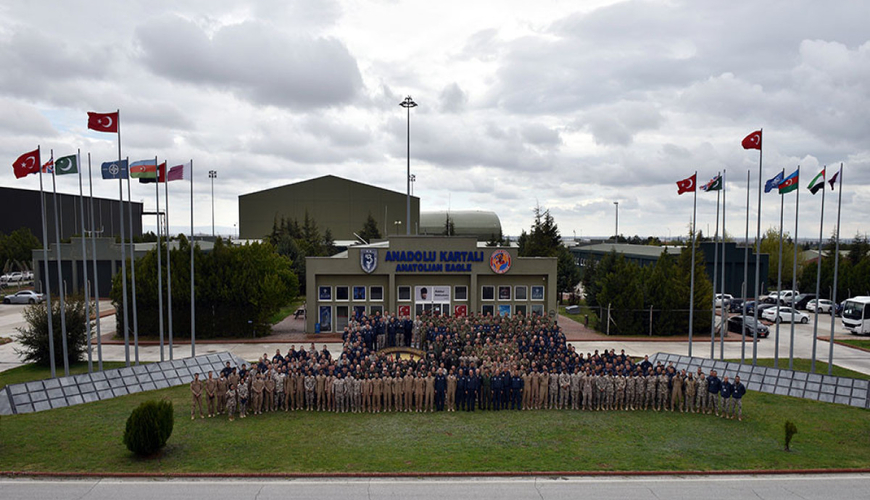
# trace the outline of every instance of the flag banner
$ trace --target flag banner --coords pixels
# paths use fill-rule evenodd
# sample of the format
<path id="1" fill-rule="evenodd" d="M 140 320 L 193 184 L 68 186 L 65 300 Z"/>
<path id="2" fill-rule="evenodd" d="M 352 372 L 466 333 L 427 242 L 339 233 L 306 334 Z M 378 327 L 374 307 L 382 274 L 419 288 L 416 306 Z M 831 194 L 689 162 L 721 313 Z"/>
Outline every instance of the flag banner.
<path id="1" fill-rule="evenodd" d="M 146 177 L 139 177 L 139 183 L 144 184 L 157 183 L 161 183 L 165 182 L 166 162 L 161 163 L 156 168 L 154 165 L 154 160 L 150 160 L 151 175 Z"/>
<path id="2" fill-rule="evenodd" d="M 743 149 L 756 149 L 761 150 L 762 136 L 762 131 L 758 130 L 751 133 L 743 139 L 742 144 Z"/>
<path id="3" fill-rule="evenodd" d="M 680 181 L 676 182 L 678 190 L 678 195 L 688 192 L 696 192 L 696 178 L 697 174 Z"/>
<path id="4" fill-rule="evenodd" d="M 108 113 L 104 113 L 88 112 L 88 129 L 100 132 L 118 133 L 118 126 L 119 114 L 118 112 Z"/>
<path id="5" fill-rule="evenodd" d="M 73 174 L 78 173 L 77 156 L 75 155 L 68 156 L 62 157 L 54 161 L 54 167 L 56 175 L 60 175 Z"/>
<path id="6" fill-rule="evenodd" d="M 13 165 L 14 174 L 16 178 L 21 178 L 31 174 L 40 173 L 40 158 L 39 149 L 21 155 L 12 165 Z"/>
<path id="7" fill-rule="evenodd" d="M 41 169 L 43 173 L 50 174 L 54 173 L 54 162 L 53 158 L 42 165 Z"/>
<path id="8" fill-rule="evenodd" d="M 118 161 L 106 162 L 101 164 L 102 179 L 128 179 L 128 167 L 127 160 Z"/>
<path id="9" fill-rule="evenodd" d="M 717 191 L 722 189 L 722 175 L 717 175 L 701 188 L 702 190 L 707 191 Z"/>
<path id="10" fill-rule="evenodd" d="M 825 168 L 823 168 L 821 172 L 815 176 L 808 186 L 808 191 L 809 189 L 812 194 L 816 194 L 819 190 L 823 189 L 825 181 Z"/>
<path id="11" fill-rule="evenodd" d="M 129 166 L 130 177 L 139 179 L 148 178 L 157 179 L 157 172 L 156 161 L 152 159 L 153 160 L 148 160 L 133 162 Z"/>
<path id="12" fill-rule="evenodd" d="M 185 180 L 190 180 L 191 176 L 190 177 L 191 167 L 189 162 L 184 164 L 174 166 L 169 169 L 168 176 L 168 181 Z"/>
<path id="13" fill-rule="evenodd" d="M 780 194 L 785 194 L 796 190 L 799 186 L 799 170 L 796 170 L 782 181 L 778 186 Z"/>
<path id="14" fill-rule="evenodd" d="M 841 169 L 836 172 L 828 182 L 830 184 L 832 191 L 835 187 L 835 184 L 841 172 L 842 168 L 841 166 Z"/>
<path id="15" fill-rule="evenodd" d="M 777 189 L 784 179 L 784 172 L 780 171 L 774 178 L 767 180 L 765 185 L 764 192 L 767 193 L 775 189 Z"/>

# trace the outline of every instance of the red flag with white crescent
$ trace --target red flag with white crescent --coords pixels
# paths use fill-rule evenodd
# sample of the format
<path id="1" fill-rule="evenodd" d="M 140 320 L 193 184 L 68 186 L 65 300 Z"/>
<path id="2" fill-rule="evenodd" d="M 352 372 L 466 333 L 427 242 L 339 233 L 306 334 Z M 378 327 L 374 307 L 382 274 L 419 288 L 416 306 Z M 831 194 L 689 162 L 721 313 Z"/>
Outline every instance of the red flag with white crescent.
<path id="1" fill-rule="evenodd" d="M 107 113 L 88 112 L 88 129 L 94 130 L 100 132 L 118 133 L 119 112 Z"/>
<path id="2" fill-rule="evenodd" d="M 743 139 L 742 143 L 743 149 L 756 149 L 761 150 L 762 138 L 762 131 L 758 130 L 751 133 Z"/>
<path id="3" fill-rule="evenodd" d="M 39 149 L 21 155 L 13 164 L 14 174 L 16 178 L 21 178 L 30 174 L 39 173 L 40 171 L 40 158 Z"/>
<path id="4" fill-rule="evenodd" d="M 696 191 L 696 174 L 681 181 L 676 182 L 678 189 L 678 195 L 688 192 L 692 192 Z"/>

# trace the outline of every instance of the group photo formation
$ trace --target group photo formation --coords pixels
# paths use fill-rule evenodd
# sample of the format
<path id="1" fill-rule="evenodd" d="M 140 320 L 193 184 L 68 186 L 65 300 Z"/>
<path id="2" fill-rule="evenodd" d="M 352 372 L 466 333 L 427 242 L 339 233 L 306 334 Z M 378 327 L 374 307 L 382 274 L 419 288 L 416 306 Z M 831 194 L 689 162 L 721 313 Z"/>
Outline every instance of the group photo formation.
<path id="1" fill-rule="evenodd" d="M 205 381 L 198 378 L 191 383 L 192 399 L 191 419 L 203 418 L 203 404 L 209 417 L 226 414 L 231 421 L 238 412 L 239 417 L 279 411 L 322 411 L 347 413 L 536 410 L 633 411 L 644 410 L 712 414 L 718 417 L 742 420 L 742 401 L 747 389 L 738 376 L 731 381 L 726 373 L 721 379 L 715 371 L 691 373 L 660 362 L 653 366 L 646 355 L 641 361 L 614 350 L 582 354 L 568 343 L 557 322 L 537 315 L 504 317 L 476 314 L 453 318 L 427 313 L 413 321 L 409 317 L 397 318 L 388 314 L 361 315 L 351 320 L 343 333 L 342 351 L 335 357 L 325 346 L 319 352 L 312 342 L 310 349 L 292 347 L 285 353 L 265 354 L 252 366 L 226 367 L 217 374 L 209 372 Z M 413 354 L 418 349 L 395 350 L 397 339 L 400 347 L 419 347 L 420 357 Z"/>

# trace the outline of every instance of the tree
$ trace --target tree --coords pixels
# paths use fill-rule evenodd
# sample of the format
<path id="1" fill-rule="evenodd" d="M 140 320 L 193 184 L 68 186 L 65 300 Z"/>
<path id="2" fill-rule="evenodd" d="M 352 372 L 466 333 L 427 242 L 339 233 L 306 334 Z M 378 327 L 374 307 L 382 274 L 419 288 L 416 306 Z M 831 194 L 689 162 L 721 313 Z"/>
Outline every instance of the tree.
<path id="1" fill-rule="evenodd" d="M 14 351 L 26 361 L 33 362 L 42 366 L 49 366 L 51 359 L 49 345 L 47 310 L 46 303 L 30 305 L 25 309 L 23 315 L 27 326 L 17 329 L 20 334 L 18 340 L 22 345 L 22 349 Z M 86 321 L 84 299 L 80 296 L 67 296 L 65 301 L 68 362 L 73 363 L 82 359 L 87 349 L 87 339 L 91 332 L 91 323 Z M 63 352 L 60 347 L 63 341 L 61 323 L 61 309 L 59 300 L 53 300 L 52 305 L 52 320 L 55 351 L 54 356 L 56 364 L 63 364 Z"/>
<path id="2" fill-rule="evenodd" d="M 711 307 L 713 296 L 713 287 L 705 269 L 705 255 L 696 244 L 695 249 L 695 272 L 693 310 L 694 308 L 693 320 L 694 326 L 692 331 L 701 332 L 711 324 Z M 677 260 L 678 267 L 682 278 L 688 286 L 691 280 L 691 268 L 692 251 L 687 244 L 682 250 Z M 689 303 L 689 294 L 687 289 L 684 300 L 685 305 Z M 688 312 L 686 312 L 685 320 L 686 332 L 688 331 Z"/>
<path id="3" fill-rule="evenodd" d="M 870 254 L 870 243 L 867 238 L 858 231 L 849 247 L 848 258 L 853 265 L 857 265 L 859 262 Z"/>
<path id="4" fill-rule="evenodd" d="M 38 238 L 34 236 L 30 229 L 25 226 L 14 231 L 8 235 L 0 234 L 0 263 L 4 268 L 4 273 L 16 269 L 20 270 L 29 269 L 29 264 L 32 260 L 32 250 L 43 247 Z"/>
<path id="5" fill-rule="evenodd" d="M 597 300 L 602 309 L 602 331 L 607 331 L 608 309 L 610 313 L 610 332 L 614 334 L 637 334 L 642 332 L 643 294 L 641 279 L 638 265 L 628 261 L 623 254 L 616 254 L 613 263 L 612 272 L 599 275 L 597 285 L 599 289 Z"/>
<path id="6" fill-rule="evenodd" d="M 382 235 L 378 227 L 377 221 L 374 218 L 370 211 L 362 228 L 358 234 L 362 239 L 368 243 L 370 243 L 374 240 L 382 239 Z"/>
<path id="7" fill-rule="evenodd" d="M 504 237 L 500 228 L 498 233 L 492 233 L 490 239 L 487 241 L 486 246 L 490 247 L 501 246 L 505 246 L 510 244 L 509 240 Z"/>
<path id="8" fill-rule="evenodd" d="M 454 222 L 450 217 L 449 213 L 447 213 L 444 227 L 441 234 L 445 236 L 455 236 L 455 227 Z"/>
<path id="9" fill-rule="evenodd" d="M 769 228 L 762 238 L 761 243 L 761 252 L 769 254 L 769 264 L 768 277 L 769 289 L 776 286 L 779 261 L 779 231 L 775 228 Z M 783 233 L 782 270 L 782 285 L 784 289 L 790 289 L 794 288 L 793 272 L 793 260 L 795 251 L 795 245 L 788 233 Z"/>
<path id="10" fill-rule="evenodd" d="M 518 252 L 520 256 L 526 256 L 549 257 L 557 256 L 558 249 L 562 244 L 558 228 L 549 210 L 542 209 L 539 205 L 534 208 L 534 221 L 530 233 L 522 232 L 518 240 L 519 248 Z"/>
<path id="11" fill-rule="evenodd" d="M 575 262 L 573 254 L 565 246 L 560 246 L 558 251 L 557 274 L 557 291 L 561 293 L 575 293 L 575 287 L 581 282 L 581 272 L 579 267 Z"/>

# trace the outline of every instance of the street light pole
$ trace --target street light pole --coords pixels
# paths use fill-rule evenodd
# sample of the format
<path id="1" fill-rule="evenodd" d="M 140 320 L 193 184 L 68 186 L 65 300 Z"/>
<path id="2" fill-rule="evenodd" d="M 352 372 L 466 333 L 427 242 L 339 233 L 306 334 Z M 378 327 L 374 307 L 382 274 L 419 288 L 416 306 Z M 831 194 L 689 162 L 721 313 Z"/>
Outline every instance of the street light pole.
<path id="1" fill-rule="evenodd" d="M 215 228 L 214 205 L 214 180 L 217 176 L 217 170 L 209 170 L 209 178 L 211 179 L 211 183 L 212 213 L 212 233 L 213 239 L 215 236 Z"/>
<path id="2" fill-rule="evenodd" d="M 618 227 L 618 209 L 619 203 L 620 202 L 617 201 L 613 202 L 615 206 L 615 236 L 614 240 L 618 243 L 618 238 L 619 234 Z"/>
<path id="3" fill-rule="evenodd" d="M 414 186 L 416 179 L 416 178 L 415 174 L 410 174 L 411 192 L 411 196 L 415 195 L 414 194 Z"/>
<path id="4" fill-rule="evenodd" d="M 410 109 L 417 106 L 417 105 L 409 95 L 399 105 L 407 110 L 407 175 L 406 179 L 407 183 L 406 212 L 406 235 L 410 235 L 410 219 L 411 215 L 410 200 L 410 188 L 411 184 L 410 165 Z"/>

